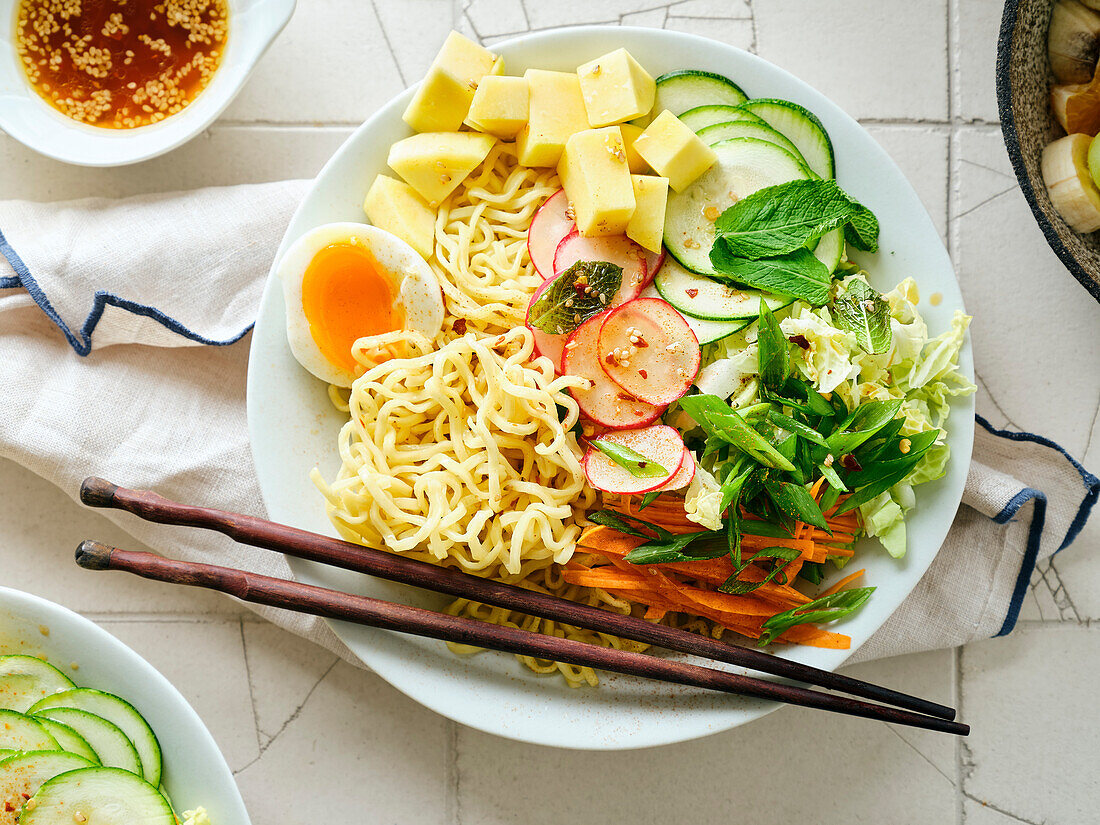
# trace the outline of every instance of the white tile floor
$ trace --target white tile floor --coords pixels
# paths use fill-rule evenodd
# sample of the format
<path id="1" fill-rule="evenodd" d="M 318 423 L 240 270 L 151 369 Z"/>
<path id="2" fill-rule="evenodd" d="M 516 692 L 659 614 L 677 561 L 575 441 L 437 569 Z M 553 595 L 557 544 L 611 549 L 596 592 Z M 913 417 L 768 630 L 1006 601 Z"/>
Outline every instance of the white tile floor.
<path id="1" fill-rule="evenodd" d="M 1079 825 L 1100 821 L 1097 730 L 1100 724 L 1093 688 L 1100 675 L 1095 619 L 1100 618 L 1100 520 L 1090 525 L 1071 549 L 1037 572 L 1016 634 L 956 650 L 898 658 L 851 668 L 853 674 L 959 705 L 976 731 L 966 745 L 938 736 L 789 709 L 736 731 L 691 744 L 624 754 L 579 754 L 518 745 L 462 729 L 413 704 L 380 680 L 258 620 L 226 600 L 115 576 L 85 578 L 69 562 L 72 547 L 85 535 L 127 545 L 119 530 L 19 467 L 0 460 L 0 576 L 5 583 L 60 601 L 95 618 L 167 673 L 205 718 L 236 773 L 256 825 L 295 825 L 308 822 L 481 823 L 585 822 L 930 823 Z M 166 158 L 119 170 L 87 170 L 53 164 L 0 135 L 0 196 L 47 200 L 312 176 L 352 127 L 421 72 L 451 25 L 489 40 L 528 29 L 592 22 L 655 26 L 702 33 L 757 52 L 814 84 L 861 120 L 908 174 L 948 243 L 970 308 L 981 383 L 980 410 L 995 423 L 1045 433 L 1100 470 L 1100 375 L 1094 363 L 1100 336 L 1100 307 L 1066 274 L 1043 242 L 1011 175 L 995 121 L 993 55 L 1001 4 L 995 0 L 706 0 L 573 0 L 551 3 L 526 0 L 302 0 L 294 19 L 236 102 L 210 131 Z M 221 663 L 215 671 L 190 666 L 210 657 Z"/>

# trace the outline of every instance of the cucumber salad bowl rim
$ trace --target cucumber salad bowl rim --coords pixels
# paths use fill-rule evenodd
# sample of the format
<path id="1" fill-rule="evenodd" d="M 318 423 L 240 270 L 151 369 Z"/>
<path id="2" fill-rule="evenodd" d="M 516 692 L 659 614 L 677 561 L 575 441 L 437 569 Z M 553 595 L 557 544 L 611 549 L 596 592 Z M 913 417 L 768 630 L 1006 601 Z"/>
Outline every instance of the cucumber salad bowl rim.
<path id="1" fill-rule="evenodd" d="M 577 749 L 620 750 L 684 741 L 734 728 L 777 709 L 774 703 L 657 684 L 601 672 L 599 688 L 571 689 L 562 680 L 538 676 L 521 667 L 512 657 L 491 653 L 457 657 L 440 643 L 335 621 L 328 624 L 369 669 L 421 704 L 470 727 L 519 741 Z M 839 184 L 878 215 L 882 225 L 880 252 L 859 255 L 876 287 L 887 290 L 906 277 L 913 276 L 926 300 L 920 305 L 934 335 L 949 328 L 953 311 L 963 309 L 962 297 L 943 242 L 912 187 L 888 155 L 858 123 L 818 91 L 769 62 L 736 48 L 694 35 L 633 27 L 586 26 L 527 34 L 491 45 L 504 59 L 507 74 L 520 74 L 529 67 L 574 71 L 579 64 L 623 46 L 654 76 L 677 69 L 699 69 L 727 75 L 752 97 L 786 98 L 807 108 L 819 117 L 833 140 Z M 300 368 L 287 345 L 283 296 L 274 269 L 289 244 L 313 226 L 336 221 L 365 221 L 361 205 L 370 180 L 385 169 L 388 146 L 411 133 L 400 117 L 416 87 L 395 97 L 355 131 L 325 165 L 290 222 L 267 283 L 251 345 L 247 390 L 249 436 L 262 495 L 270 519 L 335 536 L 308 472 L 317 466 L 329 478 L 338 465 L 336 438 L 343 420 L 330 401 L 325 386 Z M 860 564 L 867 567 L 867 583 L 879 588 L 861 611 L 837 628 L 852 637 L 851 650 L 781 649 L 776 654 L 832 671 L 844 663 L 885 622 L 917 584 L 944 540 L 960 503 L 973 445 L 973 398 L 953 402 L 948 439 L 952 452 L 946 476 L 917 490 L 918 506 L 909 514 L 910 548 L 904 559 L 893 559 L 878 547 L 863 547 Z M 431 594 L 321 565 L 287 558 L 299 581 L 439 610 L 446 601 Z M 960 353 L 960 370 L 973 379 L 969 340 Z M 926 296 L 939 292 L 943 302 L 929 307 Z"/>

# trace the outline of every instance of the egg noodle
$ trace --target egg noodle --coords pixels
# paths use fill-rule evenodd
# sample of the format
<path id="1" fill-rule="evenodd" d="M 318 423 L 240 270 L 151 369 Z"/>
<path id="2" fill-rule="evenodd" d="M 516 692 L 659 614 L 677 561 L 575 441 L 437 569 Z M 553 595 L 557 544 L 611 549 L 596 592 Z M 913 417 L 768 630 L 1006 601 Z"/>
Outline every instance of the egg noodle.
<path id="1" fill-rule="evenodd" d="M 580 411 L 566 388 L 584 379 L 556 377 L 551 361 L 534 356 L 533 337 L 524 324 L 528 301 L 542 281 L 527 254 L 527 231 L 536 209 L 561 186 L 554 170 L 519 167 L 513 144 L 498 143 L 480 166 L 437 209 L 434 254 L 429 263 L 441 282 L 447 311 L 443 331 L 435 341 L 409 330 L 359 340 L 352 354 L 367 369 L 348 391 L 329 388 L 335 404 L 350 415 L 338 438 L 342 467 L 330 484 L 315 470 L 312 478 L 327 499 L 329 518 L 346 539 L 628 614 L 632 605 L 599 589 L 566 584 L 555 565 L 570 560 L 584 523 L 584 513 L 596 504 L 596 493 L 587 485 L 580 461 L 582 452 L 572 431 Z M 592 643 L 643 649 L 637 643 L 460 599 L 449 607 L 450 613 Z M 538 673 L 560 672 L 571 685 L 596 684 L 596 674 L 588 668 L 519 656 L 523 663 Z M 456 652 L 473 652 L 473 648 L 451 645 Z"/>

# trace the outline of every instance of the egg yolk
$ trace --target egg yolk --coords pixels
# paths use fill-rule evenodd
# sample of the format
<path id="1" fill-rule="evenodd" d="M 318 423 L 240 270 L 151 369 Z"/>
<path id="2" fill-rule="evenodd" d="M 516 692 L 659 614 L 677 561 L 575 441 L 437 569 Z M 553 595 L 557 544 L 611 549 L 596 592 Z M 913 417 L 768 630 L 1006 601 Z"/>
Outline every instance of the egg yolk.
<path id="1" fill-rule="evenodd" d="M 392 274 L 379 264 L 369 250 L 355 244 L 342 242 L 328 245 L 317 252 L 304 273 L 302 285 L 303 310 L 313 338 L 323 356 L 333 365 L 355 372 L 358 365 L 351 353 L 354 342 L 361 337 L 380 334 L 404 328 L 404 311 L 397 302 L 397 291 Z"/>

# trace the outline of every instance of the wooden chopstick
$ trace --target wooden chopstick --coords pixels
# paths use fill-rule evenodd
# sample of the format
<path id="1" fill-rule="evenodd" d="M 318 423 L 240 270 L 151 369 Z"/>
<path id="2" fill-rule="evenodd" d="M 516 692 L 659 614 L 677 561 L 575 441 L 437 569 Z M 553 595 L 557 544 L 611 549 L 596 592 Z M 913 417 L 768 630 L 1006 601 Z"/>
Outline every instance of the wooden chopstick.
<path id="1" fill-rule="evenodd" d="M 223 591 L 241 600 L 441 640 L 580 665 L 618 673 L 731 693 L 965 736 L 970 726 L 883 705 L 656 657 L 651 655 L 580 642 L 270 577 L 224 567 L 167 559 L 151 553 L 120 550 L 88 539 L 77 548 L 76 559 L 79 566 L 92 570 L 119 570 L 156 580 Z"/>
<path id="2" fill-rule="evenodd" d="M 532 615 L 780 676 L 948 720 L 956 718 L 952 708 L 877 685 L 768 654 L 764 651 L 732 645 L 696 634 L 476 576 L 250 516 L 174 502 L 152 492 L 127 489 L 92 476 L 81 484 L 80 500 L 89 506 L 121 509 L 151 522 L 211 529 L 242 543 L 358 572 Z"/>

